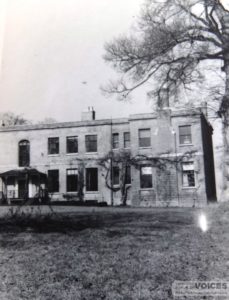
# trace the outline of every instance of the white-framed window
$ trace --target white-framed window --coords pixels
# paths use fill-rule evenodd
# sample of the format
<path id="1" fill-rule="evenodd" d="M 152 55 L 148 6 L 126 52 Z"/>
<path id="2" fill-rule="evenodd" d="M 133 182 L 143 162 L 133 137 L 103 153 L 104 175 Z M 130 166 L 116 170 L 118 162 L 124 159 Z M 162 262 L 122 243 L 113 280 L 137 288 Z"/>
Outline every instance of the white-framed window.
<path id="1" fill-rule="evenodd" d="M 51 137 L 49 138 L 48 139 L 48 154 L 51 155 L 55 154 L 59 154 L 59 137 Z"/>
<path id="2" fill-rule="evenodd" d="M 97 152 L 97 135 L 87 135 L 86 134 L 85 139 L 86 152 Z"/>
<path id="3" fill-rule="evenodd" d="M 30 142 L 27 140 L 23 140 L 18 143 L 19 148 L 19 166 L 22 167 L 28 167 L 30 164 Z"/>
<path id="4" fill-rule="evenodd" d="M 78 153 L 78 136 L 68 136 L 66 139 L 66 152 L 69 153 Z"/>
<path id="5" fill-rule="evenodd" d="M 66 184 L 67 182 L 66 191 L 69 192 L 77 192 L 78 190 L 78 169 L 67 169 L 66 172 Z"/>
<path id="6" fill-rule="evenodd" d="M 192 162 L 183 162 L 182 165 L 182 186 L 185 187 L 195 187 L 195 180 L 194 163 Z"/>
<path id="7" fill-rule="evenodd" d="M 124 148 L 130 148 L 130 132 L 124 132 Z"/>
<path id="8" fill-rule="evenodd" d="M 185 125 L 183 126 L 179 126 L 179 143 L 182 145 L 188 144 L 192 144 L 192 138 L 191 129 L 191 125 Z"/>
<path id="9" fill-rule="evenodd" d="M 86 191 L 98 191 L 98 169 L 96 168 L 86 168 Z"/>
<path id="10" fill-rule="evenodd" d="M 151 133 L 150 129 L 139 129 L 139 147 L 150 147 L 151 145 Z"/>
<path id="11" fill-rule="evenodd" d="M 114 149 L 118 149 L 119 147 L 119 133 L 113 133 L 112 136 L 112 148 Z"/>
<path id="12" fill-rule="evenodd" d="M 144 165 L 146 166 L 141 166 L 140 171 L 140 187 L 141 189 L 148 188 L 152 188 L 153 186 L 153 174 L 152 170 L 153 171 L 151 166 L 148 166 Z"/>

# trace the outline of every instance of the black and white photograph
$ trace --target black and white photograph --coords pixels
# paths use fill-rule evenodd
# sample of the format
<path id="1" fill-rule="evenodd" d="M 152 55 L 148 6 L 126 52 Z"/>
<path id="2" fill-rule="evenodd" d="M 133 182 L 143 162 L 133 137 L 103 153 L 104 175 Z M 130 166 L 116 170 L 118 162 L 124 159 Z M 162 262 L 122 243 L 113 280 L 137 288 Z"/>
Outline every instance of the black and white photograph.
<path id="1" fill-rule="evenodd" d="M 229 299 L 229 0 L 0 0 L 0 300 L 136 300 Z"/>

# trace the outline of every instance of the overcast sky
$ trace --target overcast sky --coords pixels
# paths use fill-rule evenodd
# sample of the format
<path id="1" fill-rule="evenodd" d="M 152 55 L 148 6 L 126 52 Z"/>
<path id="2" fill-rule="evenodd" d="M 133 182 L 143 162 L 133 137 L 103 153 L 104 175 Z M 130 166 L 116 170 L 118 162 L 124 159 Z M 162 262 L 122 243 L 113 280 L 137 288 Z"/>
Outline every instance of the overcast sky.
<path id="1" fill-rule="evenodd" d="M 108 99 L 103 96 L 99 87 L 115 75 L 110 67 L 103 62 L 104 46 L 105 42 L 122 33 L 126 33 L 138 14 L 143 0 L 44 0 L 0 0 L 0 88 L 0 100 L 1 106 L 0 111 L 11 111 L 18 114 L 22 114 L 27 118 L 35 120 L 52 117 L 60 121 L 79 120 L 81 112 L 89 106 L 94 106 L 98 118 L 106 118 L 122 116 L 127 116 L 131 113 L 148 112 L 151 108 L 143 91 L 138 91 L 134 96 L 133 103 L 121 103 L 114 99 Z"/>

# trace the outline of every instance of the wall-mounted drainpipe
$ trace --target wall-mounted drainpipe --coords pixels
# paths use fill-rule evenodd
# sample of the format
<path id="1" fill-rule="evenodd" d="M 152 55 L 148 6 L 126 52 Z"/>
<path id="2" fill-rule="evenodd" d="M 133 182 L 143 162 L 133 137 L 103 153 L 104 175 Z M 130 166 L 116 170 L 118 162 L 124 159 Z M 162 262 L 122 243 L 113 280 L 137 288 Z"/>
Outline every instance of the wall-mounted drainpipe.
<path id="1" fill-rule="evenodd" d="M 179 189 L 178 178 L 179 180 L 178 175 L 178 167 L 177 158 L 178 160 L 177 151 L 177 144 L 176 137 L 176 133 L 177 132 L 173 131 L 174 137 L 175 150 L 176 164 L 176 177 L 177 189 L 177 193 L 178 205 L 180 205 Z"/>

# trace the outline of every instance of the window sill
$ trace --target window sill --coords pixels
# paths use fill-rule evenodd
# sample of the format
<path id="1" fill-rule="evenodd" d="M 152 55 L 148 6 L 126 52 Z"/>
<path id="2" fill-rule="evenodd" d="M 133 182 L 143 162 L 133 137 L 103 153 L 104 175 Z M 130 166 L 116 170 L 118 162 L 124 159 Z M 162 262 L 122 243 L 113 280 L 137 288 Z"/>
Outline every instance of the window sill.
<path id="1" fill-rule="evenodd" d="M 60 156 L 60 154 L 48 154 L 48 157 L 56 157 Z"/>
<path id="2" fill-rule="evenodd" d="M 78 155 L 80 153 L 76 152 L 74 153 L 66 153 L 67 157 L 68 156 Z"/>
<path id="3" fill-rule="evenodd" d="M 183 190 L 192 190 L 198 188 L 196 186 L 193 186 L 189 187 L 182 187 Z"/>
<path id="4" fill-rule="evenodd" d="M 140 191 L 149 191 L 154 190 L 153 186 L 152 188 L 140 188 Z"/>
<path id="5" fill-rule="evenodd" d="M 89 155 L 94 155 L 99 153 L 97 152 L 87 152 L 84 154 Z"/>
<path id="6" fill-rule="evenodd" d="M 95 194 L 95 193 L 99 194 L 99 191 L 85 191 L 86 194 Z"/>
<path id="7" fill-rule="evenodd" d="M 179 144 L 179 147 L 192 146 L 194 145 L 192 144 Z"/>
<path id="8" fill-rule="evenodd" d="M 146 147 L 139 147 L 139 149 L 152 149 L 152 146 L 148 146 Z"/>

